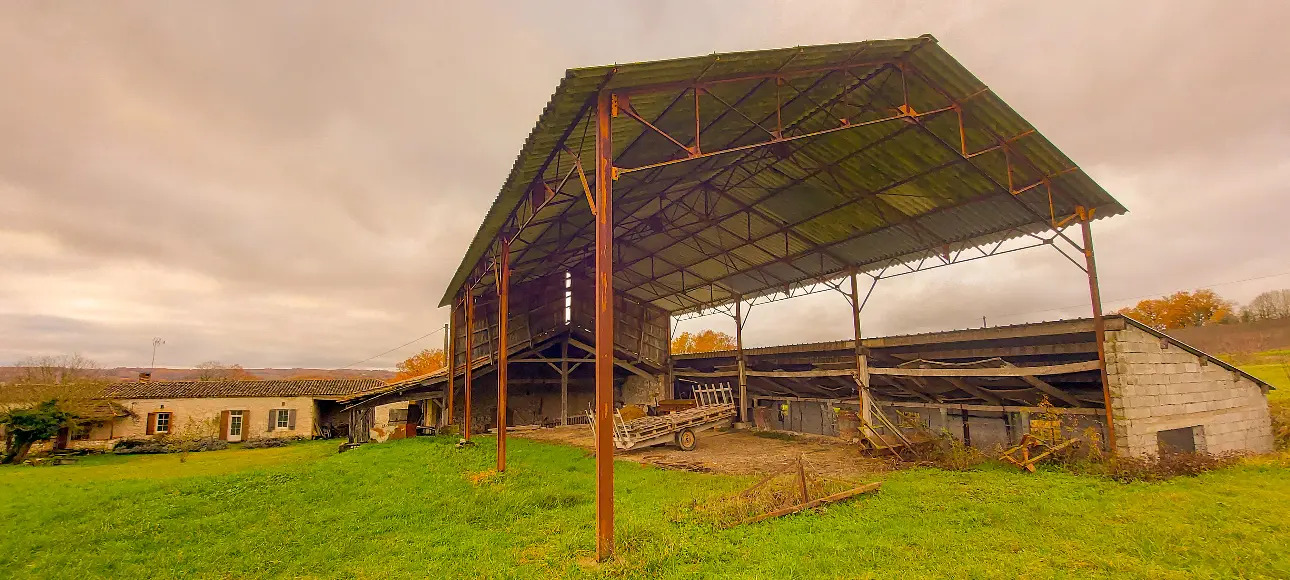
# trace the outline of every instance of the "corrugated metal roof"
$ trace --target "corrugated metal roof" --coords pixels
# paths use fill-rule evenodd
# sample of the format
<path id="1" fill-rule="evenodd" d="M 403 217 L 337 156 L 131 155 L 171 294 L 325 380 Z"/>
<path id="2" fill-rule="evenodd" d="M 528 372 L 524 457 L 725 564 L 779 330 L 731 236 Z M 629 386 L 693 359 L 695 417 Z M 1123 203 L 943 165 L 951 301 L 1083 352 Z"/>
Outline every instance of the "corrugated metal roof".
<path id="1" fill-rule="evenodd" d="M 512 245 L 512 283 L 585 264 L 593 252 L 590 228 L 593 220 L 578 178 L 567 179 L 573 154 L 594 181 L 595 97 L 602 89 L 629 94 L 632 109 L 657 127 L 684 140 L 694 138 L 696 100 L 703 126 L 700 136 L 705 152 L 767 142 L 766 124 L 779 117 L 785 138 L 828 130 L 824 134 L 624 175 L 614 182 L 617 290 L 676 313 L 741 295 L 748 298 L 850 270 L 876 270 L 893 260 L 912 261 L 944 252 L 947 246 L 978 245 L 1049 229 L 1049 217 L 1070 215 L 1076 206 L 1095 208 L 1095 218 L 1124 213 L 1122 206 L 928 36 L 913 38 L 711 55 L 662 61 L 568 70 L 530 134 L 440 303 L 449 304 L 527 196 L 549 182 L 559 195 L 538 212 Z M 612 124 L 616 167 L 627 169 L 686 156 L 675 144 L 622 114 Z M 917 119 L 887 120 L 904 101 L 919 112 L 943 111 Z M 1011 171 L 1002 149 L 965 160 L 958 150 L 979 151 L 997 143 L 1007 139 Z M 1044 178 L 1052 182 L 1052 197 L 1043 186 L 1009 194 Z M 785 74 L 784 84 L 744 76 Z M 962 107 L 965 122 L 961 131 L 951 105 Z M 708 91 L 693 97 L 696 83 Z"/>

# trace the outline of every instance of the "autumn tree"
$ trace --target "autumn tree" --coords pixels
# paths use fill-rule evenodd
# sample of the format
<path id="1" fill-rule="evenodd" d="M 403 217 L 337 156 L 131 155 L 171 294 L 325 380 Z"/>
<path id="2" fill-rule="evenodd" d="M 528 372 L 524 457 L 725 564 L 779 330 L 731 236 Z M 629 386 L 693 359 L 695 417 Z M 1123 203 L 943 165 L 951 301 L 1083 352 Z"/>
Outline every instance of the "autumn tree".
<path id="1" fill-rule="evenodd" d="M 218 361 L 207 361 L 196 366 L 192 380 L 205 382 L 239 380 L 255 380 L 256 376 L 243 368 L 240 364 L 225 364 Z"/>
<path id="2" fill-rule="evenodd" d="M 400 380 L 425 375 L 445 367 L 445 357 L 443 349 L 425 349 L 396 365 L 397 372 L 393 380 Z"/>
<path id="3" fill-rule="evenodd" d="M 730 350 L 736 348 L 736 342 L 733 336 L 708 329 L 696 333 L 682 332 L 671 341 L 671 353 L 676 354 Z"/>
<path id="4" fill-rule="evenodd" d="M 1241 319 L 1245 321 L 1255 321 L 1290 318 L 1290 288 L 1265 292 L 1257 296 L 1241 310 Z"/>
<path id="5" fill-rule="evenodd" d="M 1181 291 L 1161 298 L 1141 300 L 1135 307 L 1120 309 L 1117 313 L 1131 317 L 1158 330 L 1162 330 L 1203 326 L 1231 321 L 1234 305 L 1210 290 L 1201 289 L 1193 292 Z"/>

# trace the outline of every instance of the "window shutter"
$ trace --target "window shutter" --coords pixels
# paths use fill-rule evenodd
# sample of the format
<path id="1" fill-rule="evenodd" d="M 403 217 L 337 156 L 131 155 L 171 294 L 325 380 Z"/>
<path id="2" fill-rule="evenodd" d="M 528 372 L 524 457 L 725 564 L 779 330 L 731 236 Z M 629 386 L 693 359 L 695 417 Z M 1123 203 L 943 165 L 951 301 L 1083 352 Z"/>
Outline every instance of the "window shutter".
<path id="1" fill-rule="evenodd" d="M 276 426 L 277 415 L 279 410 L 277 409 L 271 409 L 269 412 L 268 422 L 268 426 L 267 431 L 272 432 Z"/>
<path id="2" fill-rule="evenodd" d="M 145 434 L 150 435 L 155 434 L 156 421 L 157 413 L 148 413 L 147 415 L 145 429 Z"/>
<path id="3" fill-rule="evenodd" d="M 230 423 L 230 411 L 221 411 L 220 416 L 220 433 L 219 438 L 226 441 L 229 439 Z"/>
<path id="4" fill-rule="evenodd" d="M 249 429 L 251 424 L 249 418 L 249 410 L 242 410 L 242 430 L 241 437 L 242 441 L 247 441 L 250 437 L 250 433 Z"/>
<path id="5" fill-rule="evenodd" d="M 286 411 L 288 414 L 288 429 L 294 430 L 296 425 L 296 409 L 291 409 Z"/>

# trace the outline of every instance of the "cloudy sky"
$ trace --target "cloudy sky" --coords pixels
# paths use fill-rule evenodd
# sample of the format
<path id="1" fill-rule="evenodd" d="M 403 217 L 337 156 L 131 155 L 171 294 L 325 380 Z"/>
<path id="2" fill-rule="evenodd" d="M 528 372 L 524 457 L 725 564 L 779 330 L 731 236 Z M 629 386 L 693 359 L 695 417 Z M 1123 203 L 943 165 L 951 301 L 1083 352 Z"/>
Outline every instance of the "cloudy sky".
<path id="1" fill-rule="evenodd" d="M 566 68 L 730 51 L 934 34 L 941 45 L 1050 138 L 1131 211 L 1094 227 L 1107 307 L 1178 289 L 1208 287 L 1242 302 L 1263 290 L 1290 286 L 1290 68 L 1289 10 L 1268 3 L 1084 2 L 1062 9 L 1035 2 L 720 2 L 655 0 L 623 3 L 353 2 L 5 2 L 0 10 L 0 337 L 0 364 L 32 355 L 79 352 L 108 366 L 149 364 L 152 336 L 164 337 L 157 365 L 186 366 L 213 359 L 253 366 L 337 367 L 357 362 L 435 330 L 448 316 L 434 306 L 542 107 Z M 882 283 L 865 311 L 867 335 L 1008 323 L 1088 314 L 1084 275 L 1052 251 L 1034 250 Z M 819 295 L 753 309 L 746 334 L 750 345 L 842 338 L 851 334 L 845 304 L 839 296 Z M 359 366 L 385 367 L 442 338 L 435 336 Z M 730 326 L 716 317 L 687 323 L 686 328 Z"/>

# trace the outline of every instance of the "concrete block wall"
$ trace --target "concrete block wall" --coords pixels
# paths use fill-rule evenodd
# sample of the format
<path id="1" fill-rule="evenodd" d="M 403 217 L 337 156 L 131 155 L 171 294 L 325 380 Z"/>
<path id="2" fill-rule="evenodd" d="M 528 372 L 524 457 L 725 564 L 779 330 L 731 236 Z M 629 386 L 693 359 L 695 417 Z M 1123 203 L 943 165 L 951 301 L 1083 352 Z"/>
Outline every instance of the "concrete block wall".
<path id="1" fill-rule="evenodd" d="M 1106 348 L 1108 384 L 1112 397 L 1112 409 L 1119 452 L 1138 456 L 1158 454 L 1157 432 L 1178 428 L 1199 427 L 1195 448 L 1213 453 L 1240 451 L 1264 453 L 1273 451 L 1273 440 L 1266 394 L 1259 384 L 1239 374 L 1132 325 L 1126 325 L 1124 330 L 1107 331 Z"/>

